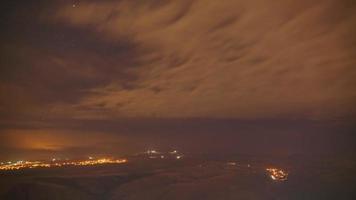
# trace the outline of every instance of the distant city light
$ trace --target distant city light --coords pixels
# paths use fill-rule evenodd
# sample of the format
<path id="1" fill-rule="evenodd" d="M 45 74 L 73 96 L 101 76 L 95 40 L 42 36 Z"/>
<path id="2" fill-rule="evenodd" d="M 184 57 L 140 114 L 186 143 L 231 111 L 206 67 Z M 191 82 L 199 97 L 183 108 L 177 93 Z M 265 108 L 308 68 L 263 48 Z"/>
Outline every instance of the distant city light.
<path id="1" fill-rule="evenodd" d="M 179 152 L 176 150 L 169 152 L 172 154 L 177 154 Z"/>
<path id="2" fill-rule="evenodd" d="M 147 154 L 157 154 L 159 153 L 155 150 L 149 150 L 148 149 Z"/>
<path id="3" fill-rule="evenodd" d="M 92 159 L 88 160 L 84 160 L 67 162 L 56 162 L 57 159 L 52 159 L 52 163 L 48 163 L 39 161 L 32 161 L 34 162 L 28 161 L 19 161 L 12 163 L 13 162 L 9 162 L 6 164 L 1 164 L 0 166 L 0 170 L 17 170 L 22 169 L 43 168 L 57 167 L 68 166 L 85 166 L 94 165 L 113 164 L 117 164 L 126 163 L 128 159 L 114 159 L 106 158 L 96 159 L 96 160 L 92 158 Z"/>
<path id="4" fill-rule="evenodd" d="M 147 155 L 147 158 L 151 159 L 155 159 L 159 158 L 164 159 L 181 159 L 183 156 L 183 154 L 179 153 L 179 155 L 177 150 L 175 150 L 166 152 L 162 151 L 154 150 L 150 149 L 143 152 L 144 155 Z M 135 155 L 138 155 L 143 154 L 141 153 L 137 154 Z"/>
<path id="5" fill-rule="evenodd" d="M 271 168 L 267 168 L 266 170 L 268 173 L 271 179 L 275 181 L 286 181 L 288 177 L 288 173 L 282 170 L 283 169 Z"/>

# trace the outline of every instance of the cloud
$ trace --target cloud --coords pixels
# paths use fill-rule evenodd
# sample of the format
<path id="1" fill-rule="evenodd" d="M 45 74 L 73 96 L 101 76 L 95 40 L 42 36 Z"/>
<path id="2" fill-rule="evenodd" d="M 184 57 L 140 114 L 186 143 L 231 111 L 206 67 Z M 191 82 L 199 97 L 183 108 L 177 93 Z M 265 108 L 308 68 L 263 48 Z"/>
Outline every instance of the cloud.
<path id="1" fill-rule="evenodd" d="M 104 117 L 121 116 L 132 117 L 194 117 L 253 118 L 287 117 L 328 118 L 349 116 L 355 113 L 354 103 L 356 99 L 354 76 L 356 72 L 353 68 L 355 64 L 355 40 L 351 38 L 355 31 L 355 5 L 350 1 L 288 1 L 264 2 L 256 0 L 247 2 L 239 1 L 152 1 L 143 2 L 135 1 L 126 1 L 84 2 L 75 8 L 68 6 L 58 10 L 55 19 L 78 29 L 86 29 L 108 41 L 119 41 L 125 38 L 137 45 L 135 57 L 130 58 L 137 61 L 136 79 L 134 83 L 137 87 L 130 89 L 122 87 L 114 81 L 101 87 L 91 88 L 95 93 L 84 98 L 76 105 L 62 105 L 61 113 L 76 113 L 76 117 L 83 118 L 97 116 Z"/>
<path id="2" fill-rule="evenodd" d="M 326 118 L 355 116 L 355 86 L 355 41 L 352 36 L 355 32 L 355 7 L 352 1 L 288 1 L 264 2 L 256 0 L 247 2 L 239 1 L 153 1 L 124 1 L 83 1 L 73 8 L 72 4 L 58 2 L 51 6 L 47 4 L 39 7 L 47 7 L 37 14 L 38 8 L 32 7 L 27 14 L 12 14 L 6 17 L 8 31 L 2 34 L 1 85 L 1 114 L 3 119 L 16 118 L 41 118 L 49 116 L 61 118 L 80 118 L 95 119 L 135 117 L 183 118 L 190 117 L 217 118 L 272 118 L 277 117 Z"/>

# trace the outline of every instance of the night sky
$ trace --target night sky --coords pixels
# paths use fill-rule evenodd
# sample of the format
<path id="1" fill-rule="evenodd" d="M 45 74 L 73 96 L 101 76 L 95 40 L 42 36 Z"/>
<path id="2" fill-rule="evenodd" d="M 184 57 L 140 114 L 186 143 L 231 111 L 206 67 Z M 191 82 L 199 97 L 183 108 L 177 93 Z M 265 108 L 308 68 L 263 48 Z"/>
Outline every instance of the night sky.
<path id="1" fill-rule="evenodd" d="M 99 154 L 121 155 L 151 148 L 165 149 L 176 148 L 188 152 L 208 152 L 279 155 L 310 154 L 353 155 L 356 151 L 356 129 L 353 124 L 356 118 L 356 3 L 352 0 L 277 0 L 273 1 L 251 0 L 116 0 L 45 0 L 6 0 L 1 3 L 0 26 L 0 159 L 20 159 L 56 156 L 83 156 Z"/>

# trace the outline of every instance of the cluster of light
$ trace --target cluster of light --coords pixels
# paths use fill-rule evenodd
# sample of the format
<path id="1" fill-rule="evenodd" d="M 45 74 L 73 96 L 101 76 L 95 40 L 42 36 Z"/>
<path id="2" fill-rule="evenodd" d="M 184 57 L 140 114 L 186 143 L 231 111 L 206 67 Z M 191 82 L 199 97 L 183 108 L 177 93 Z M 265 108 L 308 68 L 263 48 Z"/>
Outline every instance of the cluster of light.
<path id="1" fill-rule="evenodd" d="M 61 166 L 88 166 L 92 165 L 113 164 L 117 164 L 126 163 L 128 159 L 113 159 L 107 158 L 95 159 L 90 157 L 89 160 L 74 161 L 64 162 L 60 162 L 55 159 L 52 159 L 52 162 L 48 163 L 39 161 L 29 162 L 31 161 L 22 161 L 12 162 L 2 163 L 0 166 L 0 170 L 13 170 L 38 168 L 63 167 Z"/>
<path id="2" fill-rule="evenodd" d="M 183 157 L 183 155 L 182 154 L 178 154 L 178 152 L 179 151 L 175 150 L 168 152 L 162 152 L 155 150 L 148 150 L 143 153 L 148 155 L 148 158 L 153 159 L 161 158 L 162 159 L 168 158 L 169 159 L 173 158 L 178 159 L 182 159 Z"/>
<path id="3" fill-rule="evenodd" d="M 245 168 L 248 167 L 246 168 L 251 168 L 251 165 L 249 164 L 242 164 L 232 161 L 230 161 L 225 164 L 228 166 L 235 166 L 241 168 Z"/>
<path id="4" fill-rule="evenodd" d="M 287 180 L 288 175 L 289 174 L 281 169 L 273 168 L 267 168 L 266 170 L 268 173 L 271 179 L 275 181 L 283 181 Z"/>
<path id="5" fill-rule="evenodd" d="M 155 150 L 149 150 L 148 149 L 147 154 L 157 154 L 160 153 Z"/>
<path id="6" fill-rule="evenodd" d="M 98 159 L 94 159 L 90 157 L 89 160 L 75 161 L 69 162 L 55 163 L 51 165 L 59 167 L 64 166 L 86 166 L 93 165 L 110 164 L 116 164 L 125 163 L 128 161 L 125 159 L 115 159 L 117 160 L 106 158 Z"/>
<path id="7" fill-rule="evenodd" d="M 45 163 L 38 161 L 31 162 L 29 161 L 16 161 L 18 162 L 13 162 L 1 163 L 0 168 L 0 170 L 17 170 L 25 168 L 46 168 L 51 167 L 51 164 Z"/>

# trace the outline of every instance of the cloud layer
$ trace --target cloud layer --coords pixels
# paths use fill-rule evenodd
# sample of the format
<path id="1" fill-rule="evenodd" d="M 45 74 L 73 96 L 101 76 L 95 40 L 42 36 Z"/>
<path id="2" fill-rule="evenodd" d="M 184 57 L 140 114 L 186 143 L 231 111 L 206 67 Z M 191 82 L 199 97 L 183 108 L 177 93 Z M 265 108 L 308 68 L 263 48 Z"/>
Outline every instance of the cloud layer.
<path id="1" fill-rule="evenodd" d="M 75 7 L 68 6 L 58 11 L 55 19 L 79 29 L 88 29 L 98 36 L 112 43 L 123 40 L 129 41 L 135 45 L 136 54 L 131 57 L 136 63 L 128 70 L 137 76 L 131 87 L 124 87 L 114 80 L 104 86 L 89 88 L 96 93 L 82 99 L 79 103 L 66 109 L 71 113 L 76 112 L 82 117 L 89 116 L 94 111 L 96 116 L 101 114 L 106 115 L 137 117 L 198 117 L 257 118 L 286 116 L 291 117 L 326 118 L 341 117 L 354 115 L 355 89 L 355 41 L 352 37 L 355 32 L 355 8 L 352 2 L 320 1 L 315 2 L 303 1 L 287 1 L 265 2 L 256 0 L 247 2 L 239 1 L 226 1 L 222 2 L 210 1 L 126 1 L 84 2 Z M 120 65 L 123 61 L 118 57 L 113 65 Z"/>

